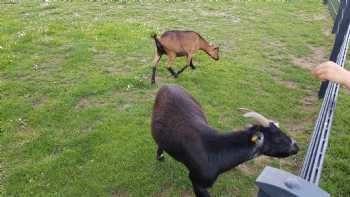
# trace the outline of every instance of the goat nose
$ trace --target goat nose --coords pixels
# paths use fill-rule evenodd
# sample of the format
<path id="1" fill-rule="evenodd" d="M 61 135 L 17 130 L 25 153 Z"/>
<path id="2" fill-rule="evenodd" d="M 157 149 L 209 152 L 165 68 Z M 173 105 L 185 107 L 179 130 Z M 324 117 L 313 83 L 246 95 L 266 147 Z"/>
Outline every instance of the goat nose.
<path id="1" fill-rule="evenodd" d="M 299 149 L 298 145 L 295 143 L 295 142 L 294 140 L 291 146 L 291 153 L 294 154 L 298 153 Z"/>

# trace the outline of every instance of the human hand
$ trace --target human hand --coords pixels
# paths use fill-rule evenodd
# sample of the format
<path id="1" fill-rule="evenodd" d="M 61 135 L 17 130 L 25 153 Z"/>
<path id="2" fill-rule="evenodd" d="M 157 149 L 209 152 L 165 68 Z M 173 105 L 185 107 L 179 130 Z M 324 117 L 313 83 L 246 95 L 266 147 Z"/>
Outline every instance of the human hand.
<path id="1" fill-rule="evenodd" d="M 314 75 L 321 80 L 328 80 L 344 85 L 349 89 L 350 89 L 350 72 L 331 61 L 328 61 L 321 64 L 312 70 L 312 74 Z"/>

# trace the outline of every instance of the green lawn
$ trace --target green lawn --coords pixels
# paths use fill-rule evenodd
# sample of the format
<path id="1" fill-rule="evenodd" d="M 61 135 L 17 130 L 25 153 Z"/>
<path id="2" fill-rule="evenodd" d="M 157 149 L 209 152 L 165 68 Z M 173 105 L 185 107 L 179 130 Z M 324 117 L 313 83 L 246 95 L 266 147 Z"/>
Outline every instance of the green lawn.
<path id="1" fill-rule="evenodd" d="M 184 86 L 202 104 L 211 125 L 221 130 L 240 129 L 247 123 L 236 109 L 240 107 L 251 108 L 279 121 L 282 128 L 297 140 L 302 149 L 298 155 L 285 159 L 263 157 L 246 163 L 222 175 L 210 191 L 215 196 L 254 196 L 257 190 L 254 181 L 264 167 L 269 164 L 298 174 L 320 104 L 316 96 L 319 84 L 310 74 L 309 68 L 328 58 L 333 42 L 333 37 L 330 33 L 332 20 L 327 9 L 320 0 L 286 1 L 166 1 L 110 1 L 100 2 L 76 1 L 72 2 L 52 1 L 47 5 L 34 1 L 21 0 L 18 4 L 10 4 L 8 0 L 0 0 L 0 196 L 193 196 L 186 169 L 167 155 L 165 163 L 158 163 L 155 159 L 156 147 L 150 134 L 150 116 L 155 94 L 161 85 L 174 83 Z M 195 70 L 187 70 L 177 79 L 173 79 L 164 67 L 167 58 L 162 59 L 155 86 L 150 86 L 151 64 L 154 57 L 154 43 L 150 36 L 154 32 L 160 33 L 171 29 L 184 29 L 197 31 L 210 41 L 220 46 L 221 60 L 216 62 L 202 52 L 195 55 L 194 64 L 199 67 Z M 350 196 L 350 136 L 348 131 L 350 123 L 350 96 L 343 88 L 339 100 L 322 179 L 321 186 L 335 196 Z M 184 65 L 185 58 L 178 58 L 175 65 L 176 70 Z"/>

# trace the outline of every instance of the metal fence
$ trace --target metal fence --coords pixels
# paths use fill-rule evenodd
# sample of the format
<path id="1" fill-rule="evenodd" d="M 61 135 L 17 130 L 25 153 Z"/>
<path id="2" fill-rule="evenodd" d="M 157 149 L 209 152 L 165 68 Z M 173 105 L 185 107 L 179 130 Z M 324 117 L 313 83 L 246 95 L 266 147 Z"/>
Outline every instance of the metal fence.
<path id="1" fill-rule="evenodd" d="M 340 4 L 340 0 L 324 0 L 324 3 L 328 4 L 328 7 L 333 18 L 335 19 L 338 11 L 339 9 Z"/>
<path id="2" fill-rule="evenodd" d="M 292 197 L 302 197 L 306 196 L 329 197 L 330 195 L 319 187 L 318 186 L 320 180 L 330 132 L 332 127 L 333 115 L 335 111 L 337 98 L 339 90 L 339 85 L 333 82 L 326 81 L 322 83 L 319 93 L 319 97 L 324 99 L 313 132 L 300 174 L 300 176 L 296 176 L 290 173 L 275 168 L 267 167 L 264 170 L 259 176 L 256 183 L 260 189 L 257 197 L 273 197 L 277 196 Z M 343 67 L 346 60 L 346 56 L 350 41 L 350 0 L 325 0 L 324 3 L 328 4 L 331 14 L 335 20 L 332 32 L 335 34 L 335 40 L 332 52 L 329 59 L 334 62 Z"/>

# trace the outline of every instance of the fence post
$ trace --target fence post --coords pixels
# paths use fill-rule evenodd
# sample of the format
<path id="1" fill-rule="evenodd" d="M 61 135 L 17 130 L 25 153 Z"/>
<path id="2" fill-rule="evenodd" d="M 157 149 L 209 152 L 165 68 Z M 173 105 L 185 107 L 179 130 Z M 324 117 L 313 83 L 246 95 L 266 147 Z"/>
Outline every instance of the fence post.
<path id="1" fill-rule="evenodd" d="M 347 29 L 348 24 L 349 26 L 350 18 L 350 0 L 343 0 L 340 5 L 339 8 L 337 16 L 333 27 L 333 31 L 332 32 L 336 34 L 336 38 L 330 58 L 330 60 L 336 62 L 337 56 L 340 50 L 342 44 L 345 38 L 344 39 Z M 328 87 L 329 81 L 325 81 L 321 83 L 321 86 L 318 94 L 320 99 L 324 98 L 326 91 Z"/>
<path id="2" fill-rule="evenodd" d="M 274 197 L 278 196 L 289 197 L 304 197 L 306 196 L 329 197 L 330 195 L 318 187 L 319 182 L 321 175 L 329 137 L 336 105 L 336 101 L 339 89 L 339 85 L 333 82 L 329 82 L 325 83 L 322 83 L 320 91 L 324 91 L 323 96 L 327 95 L 323 101 L 321 109 L 315 125 L 314 130 L 307 152 L 305 156 L 303 165 L 299 176 L 294 175 L 285 171 L 267 166 L 255 181 L 260 190 L 257 197 Z M 331 55 L 330 60 L 337 62 L 340 66 L 344 66 L 350 39 L 350 0 L 344 0 L 339 7 L 339 11 L 337 14 L 337 19 L 334 26 L 336 37 Z M 331 0 L 327 2 L 331 4 Z"/>

